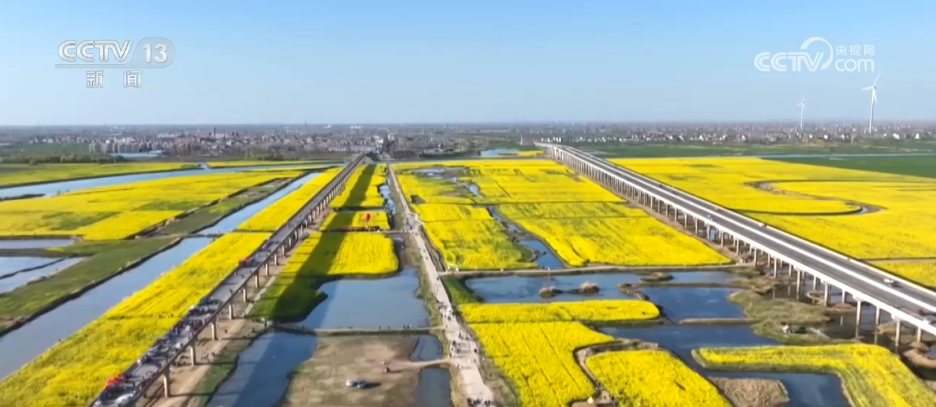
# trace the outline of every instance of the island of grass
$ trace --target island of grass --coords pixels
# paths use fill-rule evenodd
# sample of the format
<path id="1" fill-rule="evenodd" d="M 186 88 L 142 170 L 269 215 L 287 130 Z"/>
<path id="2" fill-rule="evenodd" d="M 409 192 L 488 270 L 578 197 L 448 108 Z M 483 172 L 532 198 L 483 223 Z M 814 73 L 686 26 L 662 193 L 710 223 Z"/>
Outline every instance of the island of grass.
<path id="1" fill-rule="evenodd" d="M 175 242 L 170 238 L 154 238 L 122 241 L 83 242 L 70 246 L 45 249 L 41 252 L 33 250 L 31 255 L 43 255 L 53 257 L 81 256 L 85 259 L 35 284 L 28 284 L 0 296 L 0 335 L 54 308 L 65 301 L 75 297 L 120 273 L 133 267 L 148 258 L 164 250 Z"/>

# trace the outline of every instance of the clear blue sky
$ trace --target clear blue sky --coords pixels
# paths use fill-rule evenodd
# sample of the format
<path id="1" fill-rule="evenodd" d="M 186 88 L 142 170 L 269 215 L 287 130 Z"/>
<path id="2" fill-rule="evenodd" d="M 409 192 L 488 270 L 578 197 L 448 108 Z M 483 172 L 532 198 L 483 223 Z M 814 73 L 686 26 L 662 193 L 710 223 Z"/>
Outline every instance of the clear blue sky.
<path id="1" fill-rule="evenodd" d="M 936 54 L 930 49 L 936 38 L 931 19 L 936 13 L 936 2 L 916 0 L 891 3 L 866 1 L 649 1 L 613 0 L 561 1 L 547 0 L 405 1 L 214 1 L 78 1 L 4 0 L 0 6 L 0 125 L 61 124 L 277 123 L 471 122 L 527 120 L 624 121 L 735 121 L 798 120 L 796 104 L 805 94 L 808 118 L 815 120 L 866 119 L 870 95 L 858 89 L 870 84 L 876 74 L 836 72 L 765 73 L 754 69 L 754 56 L 761 52 L 797 51 L 804 39 L 820 35 L 835 45 L 873 44 L 876 69 L 880 72 L 878 116 L 883 120 L 936 120 L 932 99 L 936 94 Z M 63 40 L 138 39 L 151 36 L 171 38 L 178 54 L 167 69 L 142 71 L 142 89 L 123 89 L 121 69 L 105 71 L 105 89 L 86 89 L 84 69 L 55 69 L 59 45 Z"/>

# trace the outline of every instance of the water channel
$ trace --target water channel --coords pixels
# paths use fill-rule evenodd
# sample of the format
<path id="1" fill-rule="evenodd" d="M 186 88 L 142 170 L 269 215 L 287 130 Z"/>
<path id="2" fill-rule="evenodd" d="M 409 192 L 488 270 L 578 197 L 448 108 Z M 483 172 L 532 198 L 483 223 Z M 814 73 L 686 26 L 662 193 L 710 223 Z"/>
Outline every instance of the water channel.
<path id="1" fill-rule="evenodd" d="M 243 172 L 252 170 L 305 168 L 309 167 L 309 163 L 304 165 L 258 166 L 227 168 L 179 170 L 175 171 L 152 173 L 123 175 L 55 182 L 17 187 L 0 188 L 0 198 L 38 194 L 51 195 L 91 188 L 106 187 L 141 182 L 189 176 Z M 337 163 L 315 163 L 320 165 L 339 164 Z"/>
<path id="2" fill-rule="evenodd" d="M 156 255 L 137 266 L 92 289 L 75 299 L 61 305 L 30 322 L 0 337 L 0 380 L 45 351 L 60 340 L 71 335 L 129 296 L 147 286 L 164 273 L 172 269 L 208 245 L 212 239 L 208 238 L 190 238 L 182 241 L 176 246 Z"/>
<path id="3" fill-rule="evenodd" d="M 0 249 L 41 249 L 57 247 L 63 247 L 68 246 L 74 243 L 74 241 L 67 239 L 14 239 L 10 240 L 0 240 Z"/>
<path id="4" fill-rule="evenodd" d="M 428 313 L 422 301 L 416 297 L 420 282 L 417 271 L 413 269 L 405 269 L 395 276 L 377 279 L 360 279 L 346 278 L 323 284 L 319 290 L 327 295 L 326 299 L 315 307 L 305 320 L 297 324 L 312 329 L 339 329 L 352 328 L 363 329 L 394 328 L 398 329 L 406 325 L 414 327 L 428 327 Z"/>
<path id="5" fill-rule="evenodd" d="M 6 277 L 27 269 L 35 269 L 61 259 L 42 257 L 20 257 L 0 257 L 0 280 Z"/>
<path id="6" fill-rule="evenodd" d="M 691 356 L 691 350 L 706 347 L 731 347 L 780 345 L 773 340 L 755 335 L 747 326 L 687 326 L 672 325 L 647 328 L 603 328 L 599 331 L 614 337 L 636 339 L 657 343 L 677 356 L 689 367 L 707 377 L 749 378 L 777 380 L 783 383 L 789 394 L 790 402 L 784 405 L 790 407 L 851 407 L 843 393 L 841 381 L 837 376 L 824 374 L 755 372 L 743 371 L 717 371 L 702 368 Z"/>
<path id="7" fill-rule="evenodd" d="M 546 244 L 536 238 L 501 215 L 495 206 L 487 206 L 486 208 L 491 216 L 506 226 L 509 232 L 522 237 L 516 240 L 516 243 L 524 247 L 533 252 L 535 257 L 533 261 L 539 268 L 555 270 L 567 268 L 566 264 L 562 262 L 552 249 Z"/>
<path id="8" fill-rule="evenodd" d="M 635 299 L 632 295 L 622 293 L 616 288 L 619 283 L 638 283 L 641 275 L 636 274 L 615 273 L 609 274 L 567 275 L 546 277 L 522 276 L 488 277 L 468 279 L 464 284 L 486 303 L 527 303 L 572 302 L 586 300 L 617 299 Z M 657 305 L 667 318 L 676 322 L 692 318 L 743 318 L 742 309 L 737 305 L 728 301 L 726 297 L 738 289 L 725 287 L 644 287 L 639 290 L 646 295 L 650 301 Z M 704 271 L 702 272 L 672 272 L 673 282 L 682 283 L 726 283 L 736 276 L 728 272 Z M 563 290 L 577 288 L 585 282 L 595 283 L 599 288 L 599 293 L 586 295 L 562 293 L 550 298 L 539 297 L 539 289 L 550 285 Z"/>
<path id="9" fill-rule="evenodd" d="M 229 233 L 233 231 L 244 222 L 248 220 L 256 214 L 290 193 L 298 189 L 308 182 L 318 177 L 322 173 L 318 172 L 312 172 L 292 182 L 274 193 L 227 216 L 214 225 L 198 231 L 195 233 L 205 235 Z"/>
<path id="10" fill-rule="evenodd" d="M 38 258 L 26 258 L 29 259 L 40 259 L 45 261 L 45 265 L 26 271 L 21 271 L 14 274 L 9 274 L 4 278 L 0 278 L 0 293 L 6 293 L 27 284 L 31 281 L 48 277 L 56 273 L 81 261 L 81 258 L 66 258 L 60 259 Z M 0 258 L 1 261 L 10 258 Z"/>
<path id="11" fill-rule="evenodd" d="M 237 365 L 232 375 L 225 380 L 208 402 L 207 407 L 275 407 L 285 395 L 290 382 L 290 375 L 304 362 L 313 356 L 319 338 L 312 335 L 300 335 L 276 331 L 263 334 L 254 340 L 249 347 L 240 354 L 237 360 Z"/>

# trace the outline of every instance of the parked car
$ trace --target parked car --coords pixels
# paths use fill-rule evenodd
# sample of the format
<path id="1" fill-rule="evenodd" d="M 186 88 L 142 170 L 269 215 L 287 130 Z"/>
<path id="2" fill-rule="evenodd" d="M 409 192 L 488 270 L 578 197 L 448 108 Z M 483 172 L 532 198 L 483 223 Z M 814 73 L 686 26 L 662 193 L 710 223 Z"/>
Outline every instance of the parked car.
<path id="1" fill-rule="evenodd" d="M 882 281 L 886 284 L 891 287 L 897 287 L 897 283 L 895 280 L 888 278 L 886 278 Z"/>

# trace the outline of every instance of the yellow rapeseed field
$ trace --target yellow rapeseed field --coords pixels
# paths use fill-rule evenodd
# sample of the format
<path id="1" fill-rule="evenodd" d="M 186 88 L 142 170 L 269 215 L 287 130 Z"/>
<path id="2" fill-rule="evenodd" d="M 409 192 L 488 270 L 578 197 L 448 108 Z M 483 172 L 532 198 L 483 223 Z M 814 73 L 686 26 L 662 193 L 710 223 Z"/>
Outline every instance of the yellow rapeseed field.
<path id="1" fill-rule="evenodd" d="M 195 168 L 195 164 L 177 163 L 116 163 L 112 164 L 40 164 L 36 165 L 20 164 L 0 164 L 0 187 L 8 187 L 18 185 L 42 183 L 77 179 L 142 173 L 159 172 Z"/>
<path id="2" fill-rule="evenodd" d="M 247 160 L 243 160 L 241 161 L 219 161 L 207 162 L 208 168 L 229 168 L 255 166 L 284 166 L 282 165 L 290 166 L 312 164 L 317 164 L 320 162 L 314 161 L 269 161 Z"/>
<path id="3" fill-rule="evenodd" d="M 859 211 L 860 207 L 839 201 L 823 201 L 808 197 L 776 194 L 756 188 L 752 184 L 760 182 L 789 181 L 851 177 L 855 180 L 860 174 L 855 171 L 788 163 L 752 158 L 730 158 L 726 159 L 638 159 L 612 160 L 612 162 L 733 210 L 743 211 L 788 214 L 847 213 Z"/>
<path id="4" fill-rule="evenodd" d="M 126 238 L 187 211 L 202 207 L 251 187 L 278 179 L 298 177 L 300 172 L 280 172 L 276 173 L 244 173 L 189 176 L 83 190 L 56 196 L 22 200 L 0 201 L 0 236 L 82 236 L 88 240 L 101 240 Z"/>
<path id="5" fill-rule="evenodd" d="M 927 287 L 936 289 L 936 261 L 925 261 L 923 262 L 873 262 L 874 265 L 889 272 Z"/>
<path id="6" fill-rule="evenodd" d="M 423 222 L 455 221 L 472 220 L 492 220 L 493 218 L 485 208 L 476 206 L 452 204 L 420 204 L 418 205 L 412 205 L 415 211 Z"/>
<path id="7" fill-rule="evenodd" d="M 923 257 L 936 257 L 936 217 L 932 216 L 931 208 L 936 207 L 936 189 L 932 179 L 926 178 L 774 161 L 751 158 L 717 159 L 614 160 L 616 163 L 726 207 L 744 212 L 771 225 L 854 257 L 871 260 Z M 768 183 L 775 193 L 753 187 L 758 183 Z M 862 206 L 870 208 L 868 213 L 856 213 Z"/>
<path id="8" fill-rule="evenodd" d="M 517 204 L 504 204 L 496 206 L 500 213 L 512 220 L 527 219 L 566 219 L 589 218 L 647 218 L 648 214 L 642 210 L 627 207 L 622 203 L 598 202 L 590 202 L 564 203 L 539 203 Z"/>
<path id="9" fill-rule="evenodd" d="M 357 168 L 351 175 L 343 191 L 330 203 L 330 207 L 335 208 L 354 208 L 358 209 L 371 208 L 383 208 L 385 200 L 379 191 L 379 186 L 387 183 L 385 175 L 386 171 L 386 165 L 365 165 Z"/>
<path id="10" fill-rule="evenodd" d="M 275 231 L 299 211 L 304 206 L 323 188 L 340 173 L 341 168 L 333 168 L 322 173 L 318 176 L 261 211 L 250 219 L 238 226 L 238 230 L 247 231 Z"/>
<path id="11" fill-rule="evenodd" d="M 393 273 L 398 269 L 398 260 L 394 251 L 393 241 L 384 234 L 361 232 L 326 232 L 322 233 L 313 233 L 297 247 L 281 274 L 286 275 L 317 276 L 370 275 Z"/>
<path id="12" fill-rule="evenodd" d="M 540 150 L 530 150 L 528 151 L 520 151 L 515 154 L 519 157 L 537 157 L 542 156 L 544 155 L 544 151 Z"/>
<path id="13" fill-rule="evenodd" d="M 595 377 L 611 394 L 621 407 L 731 407 L 731 405 L 710 382 L 686 366 L 683 362 L 666 351 L 658 350 L 634 350 L 598 354 L 586 359 L 586 366 Z"/>
<path id="14" fill-rule="evenodd" d="M 907 407 L 936 406 L 936 396 L 895 356 L 883 347 L 860 344 L 823 346 L 783 346 L 740 348 L 706 348 L 697 351 L 697 357 L 707 366 L 723 369 L 771 370 L 830 373 L 840 375 L 849 398 L 855 407 Z"/>
<path id="15" fill-rule="evenodd" d="M 425 224 L 426 231 L 433 245 L 442 253 L 446 265 L 453 269 L 466 270 L 519 269 L 536 268 L 535 264 L 524 260 L 525 254 L 506 234 L 506 228 L 499 222 L 495 220 L 467 220 L 469 221 L 430 222 Z"/>
<path id="16" fill-rule="evenodd" d="M 574 359 L 574 351 L 584 347 L 612 342 L 614 338 L 593 331 L 578 323 L 570 322 L 548 323 L 488 324 L 474 324 L 470 326 L 479 339 L 485 354 L 513 384 L 521 406 L 530 407 L 567 407 L 574 401 L 586 399 L 595 394 L 595 388 Z"/>
<path id="17" fill-rule="evenodd" d="M 122 213 L 112 216 L 88 226 L 76 229 L 72 232 L 76 235 L 81 235 L 86 240 L 120 240 L 134 235 L 149 228 L 156 226 L 183 213 L 182 211 L 134 211 Z"/>
<path id="18" fill-rule="evenodd" d="M 390 230 L 388 214 L 382 210 L 373 210 L 369 211 L 339 212 L 330 213 L 323 225 L 322 230 L 331 230 L 352 227 L 377 227 L 383 230 Z M 371 219 L 367 222 L 365 219 L 369 213 Z"/>
<path id="19" fill-rule="evenodd" d="M 633 300 L 595 300 L 578 302 L 560 302 L 541 304 L 495 304 L 473 303 L 460 305 L 459 309 L 466 323 L 499 323 L 544 322 L 580 321 L 597 322 L 612 322 L 642 320 L 651 320 L 659 317 L 659 310 L 652 302 Z"/>
<path id="20" fill-rule="evenodd" d="M 405 194 L 427 225 L 427 233 L 434 244 L 443 253 L 447 267 L 454 269 L 506 269 L 531 267 L 521 251 L 506 234 L 506 229 L 478 205 L 491 205 L 506 218 L 547 243 L 565 263 L 575 267 L 591 264 L 608 264 L 633 266 L 721 264 L 731 262 L 697 240 L 677 232 L 638 209 L 625 206 L 625 201 L 599 185 L 577 175 L 567 168 L 551 161 L 527 160 L 502 161 L 457 161 L 427 164 L 397 164 L 396 168 Z M 440 168 L 448 172 L 441 176 L 418 175 L 414 170 L 424 170 Z M 478 186 L 480 196 L 473 194 L 464 185 Z"/>
<path id="21" fill-rule="evenodd" d="M 730 259 L 709 248 L 703 243 L 679 232 L 652 218 L 646 217 L 631 218 L 542 219 L 528 218 L 515 221 L 519 226 L 543 239 L 567 264 L 577 267 L 592 264 L 607 264 L 633 266 L 653 266 L 682 265 L 691 266 L 730 263 Z"/>
<path id="22" fill-rule="evenodd" d="M 211 291 L 236 268 L 239 261 L 257 249 L 269 235 L 263 234 L 249 234 L 231 233 L 223 236 L 175 269 L 164 275 L 151 285 L 122 302 L 99 318 L 51 348 L 0 383 L 0 405 L 7 407 L 43 407 L 86 406 L 98 395 L 106 380 L 130 367 L 158 338 L 163 335 L 196 303 Z"/>

